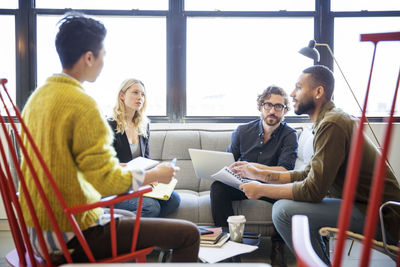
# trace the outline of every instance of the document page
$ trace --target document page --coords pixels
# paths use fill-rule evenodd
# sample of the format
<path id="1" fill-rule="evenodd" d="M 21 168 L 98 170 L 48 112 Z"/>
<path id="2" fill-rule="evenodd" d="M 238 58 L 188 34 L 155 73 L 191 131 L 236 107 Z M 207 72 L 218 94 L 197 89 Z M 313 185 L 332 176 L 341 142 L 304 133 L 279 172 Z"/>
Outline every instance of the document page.
<path id="1" fill-rule="evenodd" d="M 142 157 L 136 157 L 127 163 L 127 166 L 132 169 L 144 169 L 146 170 L 155 167 L 159 162 L 155 160 Z"/>
<path id="2" fill-rule="evenodd" d="M 222 247 L 200 247 L 199 254 L 199 259 L 203 261 L 204 262 L 211 263 L 215 263 L 234 256 L 242 254 L 251 252 L 257 249 L 259 247 L 235 242 L 231 241 L 226 242 Z"/>

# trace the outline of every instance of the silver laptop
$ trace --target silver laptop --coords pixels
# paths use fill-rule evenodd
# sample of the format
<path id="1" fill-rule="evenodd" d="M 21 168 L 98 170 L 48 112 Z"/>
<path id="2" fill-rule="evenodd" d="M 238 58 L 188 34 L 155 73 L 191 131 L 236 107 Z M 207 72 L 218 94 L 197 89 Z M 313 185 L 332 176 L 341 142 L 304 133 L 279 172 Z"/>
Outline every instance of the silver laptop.
<path id="1" fill-rule="evenodd" d="M 211 178 L 211 175 L 221 170 L 224 166 L 228 166 L 235 162 L 233 154 L 229 152 L 214 151 L 208 150 L 195 149 L 189 148 L 188 150 L 190 155 L 195 172 L 196 176 L 201 179 L 202 178 Z"/>

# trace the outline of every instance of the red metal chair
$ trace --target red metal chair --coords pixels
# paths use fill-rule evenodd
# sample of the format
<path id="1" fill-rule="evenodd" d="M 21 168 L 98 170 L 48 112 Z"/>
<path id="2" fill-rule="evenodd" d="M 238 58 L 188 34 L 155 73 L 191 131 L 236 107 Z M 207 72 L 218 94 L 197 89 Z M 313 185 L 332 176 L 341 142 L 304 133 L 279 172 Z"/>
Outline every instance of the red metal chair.
<path id="1" fill-rule="evenodd" d="M 9 95 L 5 85 L 7 81 L 6 79 L 0 79 L 1 86 L 0 98 L 8 117 L 9 126 L 1 115 L 0 122 L 6 141 L 0 140 L 1 165 L 0 172 L 0 184 L 1 194 L 15 245 L 15 249 L 9 253 L 6 257 L 7 262 L 13 266 L 52 266 L 49 253 L 47 250 L 41 228 L 33 206 L 32 200 L 29 195 L 25 179 L 22 174 L 18 160 L 18 154 L 9 134 L 8 125 L 15 136 L 16 142 L 32 174 L 33 179 L 51 222 L 53 229 L 62 248 L 62 251 L 67 263 L 72 263 L 71 256 L 63 239 L 62 234 L 31 161 L 32 155 L 28 155 L 25 148 L 13 117 L 11 116 L 10 109 L 14 111 L 22 129 L 25 133 L 35 153 L 35 157 L 39 160 L 50 184 L 61 205 L 70 224 L 75 234 L 91 263 L 98 262 L 106 263 L 132 261 L 145 262 L 146 256 L 152 251 L 154 247 L 136 250 L 137 239 L 139 231 L 139 226 L 142 206 L 143 194 L 152 191 L 150 186 L 143 187 L 137 191 L 132 193 L 111 197 L 95 203 L 81 205 L 68 207 L 63 197 L 32 138 L 17 108 Z M 111 228 L 110 240 L 112 252 L 112 257 L 96 261 L 75 219 L 74 214 L 93 209 L 98 207 L 109 207 L 111 220 L 110 222 Z M 114 204 L 134 197 L 139 197 L 139 201 L 132 239 L 131 252 L 121 255 L 117 255 L 117 249 L 115 221 L 114 214 Z M 18 192 L 13 181 L 13 176 L 10 169 L 11 164 L 8 160 L 8 155 L 11 155 L 11 161 L 16 170 L 18 182 L 27 200 L 28 207 L 30 211 L 41 249 L 44 254 L 44 258 L 37 257 L 34 253 L 28 234 L 27 227 L 23 217 L 18 197 Z"/>
<path id="2" fill-rule="evenodd" d="M 354 198 L 354 194 L 358 180 L 358 175 L 360 168 L 362 148 L 364 140 L 363 136 L 366 119 L 366 112 L 372 73 L 374 65 L 377 43 L 381 41 L 400 41 L 400 32 L 393 32 L 391 33 L 361 34 L 361 41 L 368 41 L 373 42 L 374 46 L 373 57 L 369 77 L 368 84 L 362 111 L 362 116 L 353 137 L 343 193 L 343 200 L 338 221 L 338 226 L 337 241 L 334 250 L 334 254 L 332 266 L 336 267 L 341 265 L 342 261 L 345 240 L 350 220 L 350 216 L 353 206 Z M 384 143 L 380 155 L 378 155 L 376 160 L 373 181 L 371 186 L 370 201 L 368 207 L 364 232 L 363 246 L 360 264 L 360 266 L 368 266 L 370 258 L 372 242 L 377 225 L 378 217 L 378 210 L 381 202 L 386 170 L 386 161 L 391 141 L 395 107 L 400 80 L 400 69 L 395 89 L 389 119 L 388 117 L 387 126 L 384 137 Z M 316 252 L 307 250 L 302 250 L 301 246 L 305 246 L 304 241 L 303 242 L 297 237 L 303 230 L 293 223 L 293 242 L 296 237 L 297 242 L 293 243 L 300 266 L 325 266 L 323 265 L 309 264 L 306 258 Z M 400 249 L 397 256 L 397 266 L 400 266 Z M 300 218 L 293 218 L 298 222 L 304 220 Z M 308 222 L 306 226 L 308 230 Z"/>

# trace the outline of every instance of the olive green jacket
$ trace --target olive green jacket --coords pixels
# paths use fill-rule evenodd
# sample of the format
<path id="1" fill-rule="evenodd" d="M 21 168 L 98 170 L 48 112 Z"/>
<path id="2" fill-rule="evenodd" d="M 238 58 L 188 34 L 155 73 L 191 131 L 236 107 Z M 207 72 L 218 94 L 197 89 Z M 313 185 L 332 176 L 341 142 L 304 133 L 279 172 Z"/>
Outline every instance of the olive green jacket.
<path id="1" fill-rule="evenodd" d="M 336 108 L 333 102 L 329 101 L 324 105 L 313 126 L 314 136 L 313 146 L 314 154 L 310 162 L 303 171 L 291 171 L 291 181 L 294 182 L 292 191 L 294 200 L 298 201 L 313 202 L 319 202 L 325 197 L 342 198 L 342 194 L 344 186 L 347 165 L 351 144 L 352 137 L 357 119 L 344 112 L 340 109 Z M 355 204 L 362 212 L 366 213 L 375 163 L 376 156 L 378 151 L 369 138 L 365 136 L 359 178 L 355 194 Z M 399 185 L 392 171 L 388 168 L 385 182 L 385 186 L 382 198 L 382 203 L 391 200 L 400 201 L 400 190 Z M 400 209 L 394 208 L 388 208 L 384 215 L 385 227 L 395 238 L 399 238 L 400 218 Z"/>

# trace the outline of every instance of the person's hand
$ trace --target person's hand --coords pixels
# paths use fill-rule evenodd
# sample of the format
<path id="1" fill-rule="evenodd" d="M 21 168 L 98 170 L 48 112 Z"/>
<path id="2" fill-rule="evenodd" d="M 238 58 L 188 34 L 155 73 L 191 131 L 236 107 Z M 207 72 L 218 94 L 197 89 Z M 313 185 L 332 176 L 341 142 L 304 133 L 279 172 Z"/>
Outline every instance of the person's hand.
<path id="1" fill-rule="evenodd" d="M 261 183 L 257 181 L 252 181 L 252 182 L 241 184 L 239 188 L 243 191 L 248 199 L 258 199 L 263 196 L 258 192 L 260 192 L 259 188 L 261 185 Z"/>
<path id="2" fill-rule="evenodd" d="M 235 163 L 230 166 L 232 166 L 231 170 L 238 175 L 242 177 L 245 177 L 249 179 L 256 180 L 258 179 L 259 173 L 260 170 L 252 163 L 244 162 L 236 162 L 236 165 Z"/>
<path id="3" fill-rule="evenodd" d="M 174 168 L 169 162 L 165 162 L 156 166 L 153 170 L 155 172 L 157 179 L 158 182 L 168 184 L 171 180 L 176 174 L 180 169 L 180 168 L 176 166 Z"/>
<path id="4" fill-rule="evenodd" d="M 269 169 L 270 167 L 270 166 L 258 163 L 253 162 L 252 165 L 257 168 L 262 170 L 263 169 Z"/>
<path id="5" fill-rule="evenodd" d="M 236 167 L 245 165 L 250 164 L 246 161 L 237 161 L 233 163 L 232 163 L 228 168 L 232 170 Z"/>

